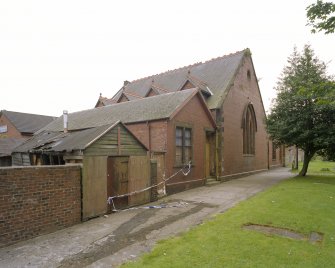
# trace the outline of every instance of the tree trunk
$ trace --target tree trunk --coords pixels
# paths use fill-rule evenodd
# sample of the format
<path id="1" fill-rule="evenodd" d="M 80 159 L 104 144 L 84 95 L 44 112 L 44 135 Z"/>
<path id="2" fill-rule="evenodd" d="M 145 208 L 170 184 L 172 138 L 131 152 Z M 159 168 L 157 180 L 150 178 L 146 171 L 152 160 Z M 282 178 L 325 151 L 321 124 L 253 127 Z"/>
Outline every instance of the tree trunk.
<path id="1" fill-rule="evenodd" d="M 299 176 L 305 176 L 307 172 L 309 163 L 312 158 L 314 155 L 314 153 L 308 152 L 305 151 L 304 157 L 302 170 L 299 172 Z"/>
<path id="2" fill-rule="evenodd" d="M 297 146 L 296 146 L 295 150 L 296 148 L 295 157 L 295 164 L 294 169 L 297 169 L 298 171 L 299 165 L 298 163 L 299 159 L 299 150 Z"/>

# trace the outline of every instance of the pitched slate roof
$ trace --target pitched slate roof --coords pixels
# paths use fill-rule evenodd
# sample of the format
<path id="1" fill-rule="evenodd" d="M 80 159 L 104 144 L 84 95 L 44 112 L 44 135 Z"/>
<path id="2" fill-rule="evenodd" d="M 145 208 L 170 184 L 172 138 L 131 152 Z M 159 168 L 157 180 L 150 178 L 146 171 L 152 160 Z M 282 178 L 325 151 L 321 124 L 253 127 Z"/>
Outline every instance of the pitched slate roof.
<path id="1" fill-rule="evenodd" d="M 119 120 L 124 123 L 130 123 L 148 121 L 168 118 L 189 99 L 198 93 L 198 89 L 189 89 L 181 91 L 149 97 L 128 102 L 124 102 L 102 107 L 71 113 L 68 116 L 68 130 L 70 131 L 89 128 L 102 126 L 112 124 Z M 57 119 L 37 132 L 40 132 L 45 130 L 50 131 L 63 131 L 63 115 Z"/>
<path id="2" fill-rule="evenodd" d="M 10 156 L 12 153 L 13 149 L 23 143 L 26 139 L 20 138 L 0 138 L 0 157 L 6 156 Z"/>
<path id="3" fill-rule="evenodd" d="M 35 135 L 19 146 L 14 149 L 13 152 L 44 151 L 62 152 L 65 151 L 69 152 L 77 150 L 83 150 L 89 146 L 92 143 L 118 124 L 118 121 L 113 124 L 87 129 L 71 132 L 66 133 L 57 131 L 44 131 L 39 133 Z"/>
<path id="4" fill-rule="evenodd" d="M 3 110 L 2 109 L 1 114 L 5 115 L 10 122 L 14 125 L 19 132 L 24 133 L 34 133 L 38 130 L 45 126 L 55 119 L 56 119 L 56 117 L 48 116 L 33 114 L 17 112 Z"/>
<path id="5" fill-rule="evenodd" d="M 218 108 L 222 103 L 233 80 L 240 66 L 244 56 L 250 54 L 249 48 L 245 50 L 207 61 L 203 63 L 199 63 L 159 74 L 136 80 L 133 81 L 127 84 L 113 96 L 112 100 L 117 101 L 121 97 L 122 93 L 127 94 L 127 92 L 134 93 L 139 96 L 145 97 L 151 87 L 155 86 L 171 92 L 179 91 L 186 82 L 189 81 L 195 86 L 207 92 L 211 95 L 207 100 L 207 104 L 210 109 Z M 163 95 L 167 91 L 161 92 Z"/>

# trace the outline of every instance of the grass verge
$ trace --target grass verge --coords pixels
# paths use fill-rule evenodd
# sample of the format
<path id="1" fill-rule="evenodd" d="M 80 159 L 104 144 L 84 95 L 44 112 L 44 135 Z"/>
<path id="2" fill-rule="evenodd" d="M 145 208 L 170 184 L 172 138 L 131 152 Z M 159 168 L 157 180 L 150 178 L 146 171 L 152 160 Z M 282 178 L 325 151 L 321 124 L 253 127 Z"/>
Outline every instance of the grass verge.
<path id="1" fill-rule="evenodd" d="M 125 264 L 122 268 L 140 267 L 240 267 L 335 267 L 335 176 L 327 176 L 317 176 L 297 177 L 283 182 L 278 185 L 243 202 L 226 212 L 180 236 L 159 242 L 152 252 L 141 257 L 138 261 Z M 324 235 L 322 243 L 312 244 L 307 240 L 300 241 L 275 235 L 267 235 L 251 230 L 246 230 L 240 227 L 248 223 L 267 225 L 294 230 L 307 236 L 313 231 L 322 233 Z"/>
<path id="2" fill-rule="evenodd" d="M 314 160 L 309 163 L 308 172 L 307 170 L 307 175 L 335 175 L 335 162 L 326 161 L 318 160 Z M 297 173 L 302 169 L 303 163 L 301 162 L 299 162 L 299 166 L 298 170 L 292 170 L 293 173 Z"/>

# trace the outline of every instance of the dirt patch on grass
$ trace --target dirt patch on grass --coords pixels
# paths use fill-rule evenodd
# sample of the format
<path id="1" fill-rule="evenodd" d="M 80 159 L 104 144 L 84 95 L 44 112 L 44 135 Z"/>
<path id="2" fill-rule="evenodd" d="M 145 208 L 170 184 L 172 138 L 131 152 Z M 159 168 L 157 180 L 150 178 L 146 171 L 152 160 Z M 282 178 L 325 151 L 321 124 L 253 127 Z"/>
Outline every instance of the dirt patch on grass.
<path id="1" fill-rule="evenodd" d="M 309 236 L 307 236 L 294 230 L 266 225 L 253 224 L 249 223 L 242 226 L 243 229 L 256 231 L 262 233 L 271 235 L 275 235 L 283 237 L 290 238 L 296 240 L 307 240 L 311 243 L 321 243 L 323 240 L 323 234 L 318 232 L 311 232 Z"/>

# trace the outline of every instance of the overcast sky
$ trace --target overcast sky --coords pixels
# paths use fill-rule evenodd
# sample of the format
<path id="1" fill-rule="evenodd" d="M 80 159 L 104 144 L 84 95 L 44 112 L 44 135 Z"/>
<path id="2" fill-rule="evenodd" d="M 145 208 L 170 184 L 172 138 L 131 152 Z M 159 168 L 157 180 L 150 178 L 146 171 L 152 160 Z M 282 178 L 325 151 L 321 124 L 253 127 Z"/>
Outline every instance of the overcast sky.
<path id="1" fill-rule="evenodd" d="M 182 1 L 135 1 L 126 0 L 120 1 L 70 1 L 28 1 L 2 0 L 0 6 L 0 109 L 57 116 L 61 115 L 64 108 L 70 112 L 93 108 L 97 101 L 100 93 L 107 97 L 112 97 L 116 91 L 120 89 L 124 80 L 133 80 L 235 52 L 247 48 L 251 49 L 254 64 L 266 110 L 275 94 L 273 88 L 295 45 L 301 50 L 306 43 L 310 44 L 320 59 L 328 63 L 329 74 L 335 74 L 335 35 L 312 34 L 306 24 L 305 7 L 316 1 L 293 0 L 271 1 L 244 0 L 226 1 Z"/>

